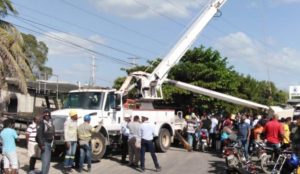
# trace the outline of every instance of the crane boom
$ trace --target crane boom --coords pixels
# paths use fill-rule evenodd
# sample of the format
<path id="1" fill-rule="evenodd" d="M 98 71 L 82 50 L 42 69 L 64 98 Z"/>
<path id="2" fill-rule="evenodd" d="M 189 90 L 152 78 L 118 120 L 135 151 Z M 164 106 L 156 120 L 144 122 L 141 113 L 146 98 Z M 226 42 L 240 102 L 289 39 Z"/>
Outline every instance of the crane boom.
<path id="1" fill-rule="evenodd" d="M 179 88 L 187 90 L 192 92 L 201 94 L 207 96 L 225 101 L 236 104 L 244 106 L 255 109 L 264 109 L 268 110 L 269 108 L 268 106 L 260 104 L 250 101 L 239 98 L 225 94 L 214 91 L 200 87 L 186 83 L 174 80 L 166 79 L 166 82 Z"/>
<path id="2" fill-rule="evenodd" d="M 163 97 L 161 87 L 167 77 L 170 70 L 173 66 L 177 64 L 186 52 L 195 41 L 200 33 L 221 7 L 227 0 L 214 0 L 207 5 L 201 14 L 186 31 L 179 41 L 178 41 L 167 55 L 163 59 L 161 63 L 157 66 L 151 74 L 139 71 L 140 72 L 134 72 L 130 75 L 137 79 L 139 91 L 143 99 L 149 100 L 162 99 Z M 120 91 L 125 91 L 127 85 L 123 85 Z"/>
<path id="3" fill-rule="evenodd" d="M 217 12 L 220 7 L 227 1 L 225 0 L 215 0 L 210 4 L 209 4 L 203 12 L 190 27 L 180 39 L 174 46 L 171 50 L 165 57 L 162 61 L 154 70 L 151 74 L 150 77 L 150 81 L 152 81 L 157 80 L 157 84 L 158 86 L 162 85 L 167 77 L 168 73 L 172 67 L 178 63 L 183 56 L 195 41 L 204 28 Z"/>

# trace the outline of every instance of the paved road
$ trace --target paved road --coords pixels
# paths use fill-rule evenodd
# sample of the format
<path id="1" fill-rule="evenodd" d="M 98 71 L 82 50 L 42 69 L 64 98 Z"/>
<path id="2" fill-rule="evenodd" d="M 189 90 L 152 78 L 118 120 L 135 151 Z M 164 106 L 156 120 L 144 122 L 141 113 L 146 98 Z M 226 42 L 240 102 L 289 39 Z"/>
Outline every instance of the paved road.
<path id="1" fill-rule="evenodd" d="M 224 160 L 212 154 L 199 152 L 188 152 L 180 148 L 176 148 L 172 147 L 167 153 L 159 153 L 157 154 L 159 162 L 162 168 L 161 174 L 199 174 L 216 173 L 221 174 L 225 172 L 225 167 Z M 121 165 L 119 162 L 121 156 L 115 155 L 101 160 L 101 162 L 93 163 L 92 168 L 92 173 L 109 174 L 140 174 L 141 172 L 137 169 L 131 168 L 126 165 Z M 18 153 L 21 165 L 20 173 L 23 174 L 27 173 L 28 163 L 27 152 L 25 148 L 18 147 Z M 146 158 L 146 174 L 155 173 L 155 168 L 149 153 L 147 153 Z M 56 174 L 61 173 L 62 165 L 62 161 L 55 161 L 51 163 L 51 168 L 50 170 L 51 174 Z M 40 168 L 41 163 L 38 160 L 36 167 Z M 71 173 L 78 173 L 75 170 Z"/>

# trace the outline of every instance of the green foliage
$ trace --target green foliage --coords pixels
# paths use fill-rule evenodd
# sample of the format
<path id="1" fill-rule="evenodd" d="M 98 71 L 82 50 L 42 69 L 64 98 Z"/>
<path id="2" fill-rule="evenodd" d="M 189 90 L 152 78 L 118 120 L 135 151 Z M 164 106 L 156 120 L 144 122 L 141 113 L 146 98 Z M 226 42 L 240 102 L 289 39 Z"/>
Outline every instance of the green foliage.
<path id="1" fill-rule="evenodd" d="M 245 76 L 235 71 L 233 67 L 228 65 L 227 58 L 222 58 L 219 52 L 210 48 L 205 48 L 202 46 L 189 50 L 177 65 L 173 67 L 169 73 L 168 78 L 188 83 L 205 88 L 256 102 L 267 105 L 274 105 L 283 103 L 287 100 L 287 95 L 285 92 L 278 90 L 272 82 L 258 81 L 250 76 Z M 237 112 L 243 110 L 249 112 L 253 112 L 252 110 L 212 98 L 197 94 L 166 84 L 163 87 L 164 100 L 155 102 L 156 106 L 169 108 L 170 107 L 186 111 L 189 108 L 193 108 L 197 112 L 218 112 L 222 111 L 231 112 Z M 156 60 L 148 62 L 149 66 L 140 66 L 129 69 L 122 69 L 129 74 L 135 71 L 143 71 L 152 72 L 154 68 L 158 65 L 161 60 L 157 58 Z M 118 78 L 115 82 L 115 87 L 120 87 L 125 78 Z"/>
<path id="2" fill-rule="evenodd" d="M 28 57 L 31 69 L 32 69 L 37 79 L 39 76 L 44 78 L 46 74 L 47 79 L 48 78 L 50 78 L 52 74 L 52 68 L 45 66 L 46 61 L 48 60 L 47 56 L 48 50 L 48 48 L 44 42 L 38 41 L 37 41 L 36 37 L 30 34 L 26 34 L 22 33 L 22 36 L 24 40 L 24 51 L 26 56 Z"/>
<path id="3" fill-rule="evenodd" d="M 13 6 L 10 0 L 0 0 L 0 16 L 4 17 L 8 15 L 9 12 L 12 12 L 14 14 L 18 14 L 18 13 L 14 7 Z"/>

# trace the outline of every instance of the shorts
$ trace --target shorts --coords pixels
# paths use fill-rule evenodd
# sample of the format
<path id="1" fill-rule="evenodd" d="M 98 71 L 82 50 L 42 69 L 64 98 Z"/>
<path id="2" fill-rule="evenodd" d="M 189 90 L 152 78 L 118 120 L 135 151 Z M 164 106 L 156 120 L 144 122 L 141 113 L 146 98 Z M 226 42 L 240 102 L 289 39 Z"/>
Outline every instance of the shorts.
<path id="1" fill-rule="evenodd" d="M 18 160 L 17 153 L 15 152 L 11 152 L 7 153 L 5 152 L 3 153 L 4 165 L 4 169 L 12 168 L 13 169 L 18 169 Z"/>
<path id="2" fill-rule="evenodd" d="M 31 157 L 40 158 L 41 154 L 41 151 L 37 143 L 35 142 L 28 142 L 28 157 Z"/>

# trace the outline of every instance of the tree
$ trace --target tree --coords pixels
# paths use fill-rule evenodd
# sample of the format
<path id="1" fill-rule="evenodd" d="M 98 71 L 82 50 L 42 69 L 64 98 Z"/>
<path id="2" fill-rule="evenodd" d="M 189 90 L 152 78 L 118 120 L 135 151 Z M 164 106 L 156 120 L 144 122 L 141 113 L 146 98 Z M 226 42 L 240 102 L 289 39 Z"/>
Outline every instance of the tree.
<path id="1" fill-rule="evenodd" d="M 24 46 L 25 54 L 29 61 L 30 65 L 31 68 L 36 78 L 43 77 L 50 78 L 52 74 L 52 68 L 45 66 L 46 61 L 48 60 L 47 56 L 48 52 L 48 48 L 44 42 L 38 41 L 37 41 L 36 37 L 30 34 L 26 34 L 22 33 L 22 37 L 23 37 L 25 43 Z"/>
<path id="2" fill-rule="evenodd" d="M 24 44 L 22 36 L 18 30 L 14 26 L 7 22 L 2 19 L 10 12 L 17 14 L 17 12 L 9 0 L 0 0 L 0 45 L 0 85 L 5 88 L 7 86 L 6 79 L 8 77 L 15 78 L 18 86 L 23 93 L 27 93 L 27 89 L 26 78 L 32 78 L 32 72 L 27 58 L 24 53 L 23 46 Z"/>
<path id="3" fill-rule="evenodd" d="M 268 105 L 281 103 L 285 102 L 287 94 L 277 89 L 274 84 L 269 82 L 256 80 L 250 76 L 245 76 L 235 71 L 233 67 L 228 65 L 227 57 L 223 58 L 218 51 L 201 46 L 190 50 L 189 49 L 177 65 L 173 67 L 169 73 L 168 78 L 188 83 L 205 88 L 256 102 Z M 192 107 L 195 112 L 237 112 L 243 110 L 249 112 L 254 112 L 246 108 L 208 97 L 190 92 L 167 84 L 163 85 L 164 101 L 154 101 L 155 106 L 176 108 L 185 111 Z M 143 70 L 147 69 L 147 72 L 152 72 L 154 68 L 158 65 L 161 60 L 157 59 L 153 61 L 148 61 L 149 66 L 140 66 L 129 69 L 122 69 L 129 74 L 134 71 Z M 120 87 L 123 79 L 119 78 L 116 82 L 118 82 L 116 87 Z"/>
<path id="4" fill-rule="evenodd" d="M 9 11 L 10 12 L 11 12 L 16 15 L 18 13 L 14 7 L 13 6 L 10 0 L 0 0 L 0 15 L 3 17 L 7 16 Z"/>

